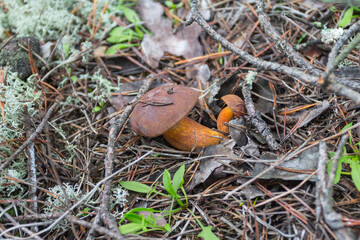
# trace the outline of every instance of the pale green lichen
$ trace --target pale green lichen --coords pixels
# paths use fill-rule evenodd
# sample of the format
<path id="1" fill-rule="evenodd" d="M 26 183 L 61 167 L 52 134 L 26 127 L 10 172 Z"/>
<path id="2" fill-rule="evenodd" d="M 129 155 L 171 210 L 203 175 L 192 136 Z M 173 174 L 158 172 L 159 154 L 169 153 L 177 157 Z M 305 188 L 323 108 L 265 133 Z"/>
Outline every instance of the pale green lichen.
<path id="1" fill-rule="evenodd" d="M 252 89 L 252 85 L 256 77 L 257 73 L 258 72 L 250 71 L 249 71 L 245 78 L 246 85 L 247 84 L 248 84 L 250 89 Z"/>
<path id="2" fill-rule="evenodd" d="M 348 66 L 356 66 L 359 64 L 353 61 L 347 60 L 349 59 L 345 59 L 339 63 L 338 66 L 340 68 L 342 68 Z"/>
<path id="3" fill-rule="evenodd" d="M 24 120 L 23 107 L 26 106 L 31 117 L 37 114 L 39 105 L 41 104 L 41 91 L 37 90 L 35 83 L 36 79 L 33 75 L 25 82 L 18 78 L 16 73 L 8 71 L 6 74 L 6 83 L 0 83 L 0 102 L 2 102 L 4 107 L 4 116 L 0 113 L 0 163 L 10 156 L 17 147 L 14 140 L 22 138 L 24 131 Z M 24 158 L 24 155 L 20 154 L 0 175 L 0 199 L 2 199 L 10 196 L 13 198 L 20 197 L 24 192 L 24 190 L 20 184 L 5 178 L 5 176 L 11 176 L 25 181 L 27 174 L 27 169 Z"/>
<path id="4" fill-rule="evenodd" d="M 313 23 L 316 27 L 321 28 L 322 27 L 322 23 L 320 22 L 313 22 Z"/>
<path id="5" fill-rule="evenodd" d="M 116 86 L 110 81 L 102 76 L 100 73 L 100 70 L 91 75 L 89 74 L 85 74 L 80 76 L 79 79 L 82 80 L 88 79 L 89 88 L 90 87 L 92 92 L 88 93 L 89 98 L 93 101 L 95 101 L 100 104 L 104 102 L 111 97 L 111 94 L 114 93 L 118 92 L 120 89 L 120 85 Z M 117 81 L 118 83 L 121 81 Z"/>
<path id="6" fill-rule="evenodd" d="M 41 99 L 42 93 L 35 87 L 35 77 L 33 76 L 29 77 L 27 81 L 25 82 L 18 78 L 16 73 L 7 72 L 6 77 L 6 84 L 0 82 L 0 102 L 3 102 L 4 106 L 4 116 L 0 115 L 0 121 L 4 124 L 0 124 L 0 161 L 14 152 L 9 148 L 7 144 L 4 143 L 14 139 L 18 139 L 22 137 L 24 133 L 23 118 L 23 107 L 26 105 L 30 116 L 34 116 L 38 111 L 38 107 L 41 103 Z"/>
<path id="7" fill-rule="evenodd" d="M 344 31 L 342 28 L 332 29 L 323 28 L 325 29 L 321 30 L 321 41 L 326 44 L 331 44 L 331 43 L 336 41 L 343 35 Z"/>
<path id="8" fill-rule="evenodd" d="M 58 209 L 65 209 L 69 206 L 66 204 L 66 200 L 68 200 L 74 202 L 78 201 L 83 195 L 82 191 L 79 188 L 77 184 L 72 185 L 68 183 L 64 183 L 62 187 L 58 185 L 48 189 L 51 194 L 48 193 L 48 196 L 46 200 L 47 203 L 44 209 L 44 212 L 47 213 L 59 212 L 60 210 Z"/>
<path id="9" fill-rule="evenodd" d="M 25 189 L 23 188 L 22 184 L 5 177 L 5 176 L 14 178 L 22 180 L 25 180 L 27 175 L 27 171 L 26 164 L 24 160 L 25 159 L 16 159 L 18 160 L 12 162 L 11 167 L 6 169 L 2 172 L 0 174 L 0 199 L 15 198 L 19 198 L 25 193 Z"/>
<path id="10" fill-rule="evenodd" d="M 123 188 L 120 185 L 112 189 L 112 195 L 114 200 L 111 209 L 112 207 L 114 217 L 117 218 L 122 218 L 125 211 L 124 207 L 126 206 L 127 200 L 126 198 L 129 194 L 127 190 Z"/>
<path id="11" fill-rule="evenodd" d="M 67 209 L 70 205 L 68 204 L 75 203 L 81 199 L 84 195 L 80 189 L 79 188 L 77 184 L 72 185 L 68 183 L 63 183 L 63 186 L 61 186 L 57 185 L 53 187 L 48 189 L 51 194 L 48 193 L 48 198 L 47 196 L 46 203 L 47 203 L 43 209 L 44 213 L 50 213 L 60 212 L 64 209 Z M 54 228 L 54 230 L 63 230 L 67 228 L 68 222 L 65 220 L 61 220 Z M 71 201 L 67 203 L 66 201 Z"/>
<path id="12" fill-rule="evenodd" d="M 78 26 L 81 26 L 81 31 L 88 31 L 92 34 L 92 26 L 87 26 L 86 24 L 88 15 L 93 9 L 93 1 L 87 0 L 17 0 L 3 0 L 0 6 L 8 10 L 0 15 L 0 31 L 0 37 L 4 38 L 4 30 L 16 32 L 21 36 L 34 35 L 43 40 L 57 40 L 61 33 L 65 33 L 68 32 L 73 33 Z M 102 23 L 95 38 L 101 36 L 104 30 L 114 23 L 110 16 L 110 15 L 120 11 L 117 7 L 118 1 L 116 0 L 97 0 L 96 23 L 102 15 Z M 80 4 L 82 4 L 80 10 L 74 14 L 70 13 Z M 102 10 L 107 2 L 110 2 L 104 15 L 102 14 Z"/>

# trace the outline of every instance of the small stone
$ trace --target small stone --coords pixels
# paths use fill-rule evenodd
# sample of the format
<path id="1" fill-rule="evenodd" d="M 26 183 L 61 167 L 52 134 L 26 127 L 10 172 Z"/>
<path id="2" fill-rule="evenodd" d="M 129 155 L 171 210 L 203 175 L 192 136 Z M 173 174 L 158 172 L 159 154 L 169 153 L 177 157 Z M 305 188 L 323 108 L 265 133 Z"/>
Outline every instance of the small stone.
<path id="1" fill-rule="evenodd" d="M 19 77 L 24 80 L 25 80 L 32 74 L 30 65 L 29 52 L 19 46 L 21 45 L 27 48 L 29 44 L 32 51 L 38 54 L 42 53 L 41 52 L 40 44 L 39 40 L 33 37 L 22 37 L 20 38 L 15 38 L 6 44 L 0 53 L 0 66 L 5 67 L 10 67 L 11 72 L 17 72 Z M 33 59 L 35 63 L 36 67 L 38 67 L 40 62 L 37 57 L 33 55 Z"/>

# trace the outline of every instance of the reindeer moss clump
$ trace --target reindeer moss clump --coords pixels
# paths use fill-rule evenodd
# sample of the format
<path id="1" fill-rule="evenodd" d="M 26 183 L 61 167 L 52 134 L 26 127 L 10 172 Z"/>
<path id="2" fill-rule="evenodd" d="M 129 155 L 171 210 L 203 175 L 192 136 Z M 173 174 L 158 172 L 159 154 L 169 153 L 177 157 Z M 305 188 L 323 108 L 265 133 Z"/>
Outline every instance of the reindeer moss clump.
<path id="1" fill-rule="evenodd" d="M 6 84 L 0 82 L 0 101 L 3 105 L 4 114 L 0 113 L 0 120 L 2 124 L 0 124 L 0 163 L 12 154 L 14 149 L 16 149 L 16 142 L 13 140 L 21 139 L 24 133 L 23 118 L 23 108 L 26 104 L 30 116 L 34 116 L 38 112 L 39 106 L 41 103 L 41 91 L 36 90 L 35 81 L 35 77 L 29 77 L 26 82 L 19 79 L 16 73 L 7 72 L 6 77 Z"/>
<path id="2" fill-rule="evenodd" d="M 91 33 L 92 26 L 87 26 L 87 21 L 89 14 L 93 9 L 93 0 L 8 0 L 4 0 L 0 2 L 0 8 L 5 9 L 0 11 L 0 38 L 6 38 L 4 31 L 19 33 L 20 36 L 34 36 L 42 40 L 57 40 L 62 33 L 72 33 L 76 30 L 81 31 L 86 31 Z M 110 2 L 105 13 L 102 17 L 102 25 L 98 31 L 99 35 L 110 26 L 109 25 L 114 24 L 109 15 L 120 11 L 116 7 L 119 1 L 117 0 L 98 0 L 97 2 L 96 23 L 102 14 L 102 10 L 107 2 Z M 80 4 L 82 4 L 79 10 L 73 14 L 70 13 Z"/>

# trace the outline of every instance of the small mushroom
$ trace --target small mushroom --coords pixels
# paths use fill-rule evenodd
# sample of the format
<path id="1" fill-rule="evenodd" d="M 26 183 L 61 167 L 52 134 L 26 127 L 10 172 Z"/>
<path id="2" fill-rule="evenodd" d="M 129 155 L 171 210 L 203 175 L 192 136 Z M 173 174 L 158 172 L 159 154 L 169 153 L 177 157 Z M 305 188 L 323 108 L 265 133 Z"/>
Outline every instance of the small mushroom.
<path id="1" fill-rule="evenodd" d="M 132 129 L 138 135 L 150 137 L 154 137 L 162 135 L 170 145 L 180 150 L 189 151 L 203 147 L 219 144 L 224 135 L 200 124 L 187 117 L 186 116 L 195 105 L 199 94 L 194 90 L 187 87 L 175 85 L 167 85 L 159 87 L 153 89 L 147 93 L 140 99 L 138 104 L 136 105 L 130 118 Z"/>
<path id="2" fill-rule="evenodd" d="M 223 109 L 221 111 L 218 116 L 217 123 L 217 127 L 220 131 L 228 133 L 229 131 L 228 127 L 223 123 L 225 123 L 229 122 L 234 116 L 238 117 L 238 118 L 245 114 L 245 109 L 244 102 L 239 96 L 231 94 L 227 95 L 226 95 L 221 98 L 225 103 L 227 106 Z"/>

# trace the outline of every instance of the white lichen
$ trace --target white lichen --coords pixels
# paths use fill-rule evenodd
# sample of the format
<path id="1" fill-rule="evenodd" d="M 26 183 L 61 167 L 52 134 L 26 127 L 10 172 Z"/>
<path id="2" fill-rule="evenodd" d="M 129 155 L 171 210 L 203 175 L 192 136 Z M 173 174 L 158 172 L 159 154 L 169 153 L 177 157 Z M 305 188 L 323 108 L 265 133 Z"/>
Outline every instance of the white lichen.
<path id="1" fill-rule="evenodd" d="M 256 76 L 258 73 L 254 71 L 249 71 L 245 78 L 246 85 L 247 84 L 248 84 L 250 89 L 252 89 L 252 85 L 256 77 Z"/>
<path id="2" fill-rule="evenodd" d="M 41 103 L 42 92 L 35 87 L 35 77 L 29 77 L 26 82 L 18 78 L 16 73 L 8 71 L 6 75 L 6 83 L 0 81 L 0 102 L 2 102 L 4 107 L 4 115 L 0 113 L 0 143 L 8 142 L 13 139 L 20 139 L 24 133 L 23 118 L 23 107 L 26 105 L 30 116 L 34 116 L 38 111 L 38 107 Z M 13 151 L 10 149 L 8 144 L 0 144 L 0 161 L 4 159 L 4 155 L 9 156 Z"/>
<path id="3" fill-rule="evenodd" d="M 91 92 L 87 94 L 91 100 L 96 102 L 101 105 L 104 102 L 111 97 L 111 94 L 118 92 L 120 89 L 120 85 L 116 86 L 109 80 L 105 78 L 100 74 L 100 70 L 91 75 L 89 74 L 80 75 L 79 80 L 83 80 L 87 79 L 88 81 L 89 87 L 91 88 Z M 117 81 L 118 83 L 121 81 Z"/>
<path id="4" fill-rule="evenodd" d="M 82 191 L 79 188 L 77 184 L 72 185 L 68 183 L 64 183 L 62 187 L 58 185 L 48 189 L 51 194 L 48 193 L 48 196 L 46 200 L 47 203 L 44 209 L 44 212 L 47 213 L 59 212 L 60 210 L 58 209 L 66 209 L 70 206 L 66 202 L 67 200 L 76 203 L 83 195 Z"/>
<path id="5" fill-rule="evenodd" d="M 343 35 L 344 31 L 342 28 L 332 29 L 323 28 L 325 29 L 321 30 L 321 41 L 326 44 L 331 44 L 331 43 L 336 41 Z"/>
<path id="6" fill-rule="evenodd" d="M 120 185 L 112 189 L 113 202 L 112 207 L 114 211 L 113 212 L 114 217 L 117 218 L 122 218 L 125 211 L 125 207 L 127 203 L 127 198 L 125 198 L 129 195 L 127 190 L 123 188 Z"/>
<path id="7" fill-rule="evenodd" d="M 19 159 L 11 163 L 9 168 L 4 170 L 0 175 L 0 199 L 15 198 L 19 198 L 25 193 L 25 189 L 23 188 L 22 184 L 5 177 L 9 177 L 22 180 L 25 180 L 27 175 L 27 166 L 24 160 L 25 159 Z"/>
<path id="8" fill-rule="evenodd" d="M 91 33 L 96 29 L 91 25 L 87 25 L 87 20 L 90 13 L 94 9 L 93 4 L 94 1 L 88 0 L 26 0 L 4 0 L 0 2 L 0 7 L 7 10 L 0 14 L 0 38 L 5 38 L 4 30 L 16 32 L 20 36 L 33 35 L 43 40 L 57 40 L 61 33 L 71 32 L 70 33 L 76 32 L 75 29 L 81 26 L 81 31 L 86 31 Z M 103 35 L 103 32 L 116 23 L 109 17 L 120 11 L 117 7 L 119 2 L 116 0 L 98 0 L 96 8 L 96 17 L 94 22 L 97 24 L 100 17 L 102 18 L 98 33 L 95 37 L 96 38 Z M 70 14 L 79 4 L 83 4 L 75 14 Z M 107 9 L 103 15 L 102 11 L 107 2 L 109 3 Z M 76 39 L 80 39 L 79 35 Z"/>
<path id="9" fill-rule="evenodd" d="M 349 59 L 345 59 L 339 63 L 338 66 L 339 68 L 343 68 L 347 66 L 356 66 L 359 64 L 353 61 L 347 60 Z"/>

